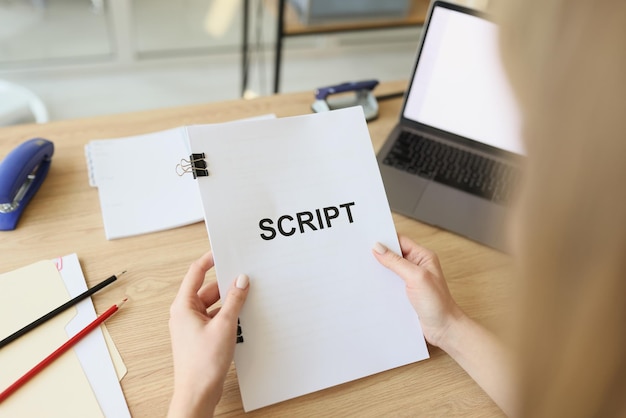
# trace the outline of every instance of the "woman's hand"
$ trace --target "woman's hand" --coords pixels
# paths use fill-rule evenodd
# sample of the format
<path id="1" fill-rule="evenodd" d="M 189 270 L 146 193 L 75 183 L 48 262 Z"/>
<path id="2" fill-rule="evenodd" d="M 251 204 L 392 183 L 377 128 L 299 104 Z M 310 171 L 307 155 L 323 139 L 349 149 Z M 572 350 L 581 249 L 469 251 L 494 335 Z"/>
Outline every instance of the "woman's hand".
<path id="1" fill-rule="evenodd" d="M 514 410 L 512 375 L 507 351 L 493 334 L 464 314 L 451 296 L 438 259 L 434 253 L 418 245 L 406 237 L 399 236 L 402 256 L 394 253 L 378 243 L 374 247 L 374 254 L 377 260 L 400 276 L 405 282 L 407 295 L 419 318 L 425 338 L 431 344 L 442 348 L 466 371 L 505 412 L 510 414 Z"/>
<path id="2" fill-rule="evenodd" d="M 239 313 L 248 294 L 249 280 L 247 276 L 241 275 L 235 280 L 223 302 L 222 307 L 208 311 L 220 298 L 217 282 L 213 282 L 203 285 L 206 272 L 214 266 L 212 253 L 208 252 L 191 265 L 171 306 L 169 324 L 174 364 L 174 393 L 169 412 L 170 417 L 201 417 L 211 416 L 221 396 L 225 378 L 233 358 L 237 332 L 237 324 Z"/>
<path id="3" fill-rule="evenodd" d="M 394 253 L 378 242 L 374 247 L 374 254 L 378 261 L 401 277 L 405 283 L 408 298 L 420 318 L 420 323 L 426 339 L 432 345 L 439 346 L 443 343 L 446 333 L 455 320 L 464 315 L 452 297 L 445 280 L 438 258 L 435 253 L 417 244 L 405 237 L 399 236 L 402 256 Z"/>

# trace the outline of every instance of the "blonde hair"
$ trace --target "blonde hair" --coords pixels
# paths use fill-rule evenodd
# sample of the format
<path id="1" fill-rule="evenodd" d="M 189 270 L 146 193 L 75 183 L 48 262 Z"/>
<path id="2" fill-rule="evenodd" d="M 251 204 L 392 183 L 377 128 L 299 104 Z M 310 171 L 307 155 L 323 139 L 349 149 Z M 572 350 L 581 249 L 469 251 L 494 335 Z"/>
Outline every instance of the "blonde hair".
<path id="1" fill-rule="evenodd" d="M 626 2 L 622 0 L 499 0 L 502 6 L 500 43 L 503 59 L 522 111 L 528 159 L 527 173 L 519 207 L 520 243 L 519 258 L 523 275 L 522 316 L 517 328 L 519 356 L 519 415 L 533 417 L 557 417 L 626 416 Z"/>

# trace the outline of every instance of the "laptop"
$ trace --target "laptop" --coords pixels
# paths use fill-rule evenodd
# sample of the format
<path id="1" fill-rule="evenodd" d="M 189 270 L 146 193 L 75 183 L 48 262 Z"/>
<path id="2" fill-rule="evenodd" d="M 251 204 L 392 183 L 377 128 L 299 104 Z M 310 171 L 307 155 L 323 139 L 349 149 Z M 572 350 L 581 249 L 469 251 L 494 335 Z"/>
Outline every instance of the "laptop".
<path id="1" fill-rule="evenodd" d="M 520 177 L 520 165 L 523 161 L 524 153 L 521 138 L 521 121 L 512 91 L 501 63 L 498 48 L 498 27 L 479 11 L 441 1 L 433 1 L 429 10 L 409 87 L 406 92 L 399 121 L 378 153 L 377 157 L 391 209 L 396 212 L 456 233 L 493 248 L 506 251 L 505 234 L 508 206 Z"/>

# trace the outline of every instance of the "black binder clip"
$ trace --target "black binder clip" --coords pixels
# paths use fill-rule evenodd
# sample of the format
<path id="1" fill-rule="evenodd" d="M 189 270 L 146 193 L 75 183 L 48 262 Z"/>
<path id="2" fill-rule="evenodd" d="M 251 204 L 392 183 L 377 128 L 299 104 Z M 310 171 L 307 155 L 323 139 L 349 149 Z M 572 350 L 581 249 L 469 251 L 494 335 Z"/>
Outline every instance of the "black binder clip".
<path id="1" fill-rule="evenodd" d="M 181 176 L 187 173 L 191 172 L 195 180 L 198 177 L 205 177 L 209 176 L 209 173 L 205 159 L 206 158 L 204 153 L 195 153 L 190 155 L 189 160 L 182 159 L 180 163 L 176 167 L 176 171 L 179 176 Z"/>
<path id="2" fill-rule="evenodd" d="M 205 160 L 205 156 L 204 152 L 199 154 L 191 154 L 190 159 L 191 169 L 194 179 L 198 177 L 205 177 L 209 175 L 208 169 L 207 168 L 207 164 Z"/>
<path id="3" fill-rule="evenodd" d="M 237 344 L 245 342 L 244 341 L 241 325 L 238 317 L 237 328 L 237 335 L 236 342 Z"/>

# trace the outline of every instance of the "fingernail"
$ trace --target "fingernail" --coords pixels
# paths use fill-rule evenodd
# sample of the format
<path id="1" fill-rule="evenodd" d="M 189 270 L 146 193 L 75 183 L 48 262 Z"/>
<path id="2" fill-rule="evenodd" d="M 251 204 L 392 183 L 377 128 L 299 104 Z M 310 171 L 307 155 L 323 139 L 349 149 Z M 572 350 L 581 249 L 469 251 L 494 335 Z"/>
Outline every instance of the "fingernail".
<path id="1" fill-rule="evenodd" d="M 249 283 L 249 278 L 247 275 L 243 274 L 242 274 L 237 277 L 236 282 L 235 284 L 237 288 L 242 289 L 244 289 L 248 287 Z"/>
<path id="2" fill-rule="evenodd" d="M 382 244 L 378 242 L 376 242 L 373 247 L 373 250 L 377 253 L 381 255 L 385 254 L 387 251 L 387 247 L 386 247 Z"/>

